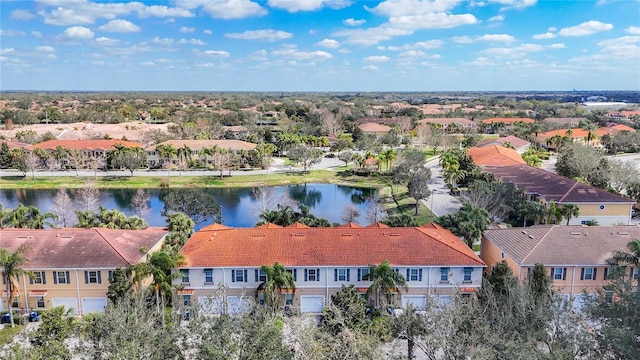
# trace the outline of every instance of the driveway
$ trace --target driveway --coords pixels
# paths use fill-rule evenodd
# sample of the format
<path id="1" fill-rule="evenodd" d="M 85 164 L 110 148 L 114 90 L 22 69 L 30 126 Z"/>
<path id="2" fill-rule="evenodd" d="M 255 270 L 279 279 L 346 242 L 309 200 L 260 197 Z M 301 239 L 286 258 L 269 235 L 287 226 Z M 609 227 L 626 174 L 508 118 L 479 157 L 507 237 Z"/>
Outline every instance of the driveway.
<path id="1" fill-rule="evenodd" d="M 437 157 L 427 162 L 427 166 L 431 171 L 432 176 L 429 183 L 429 187 L 432 193 L 430 197 L 422 202 L 438 217 L 454 213 L 460 209 L 462 205 L 459 199 L 450 194 L 442 175 L 439 163 L 439 157 Z"/>

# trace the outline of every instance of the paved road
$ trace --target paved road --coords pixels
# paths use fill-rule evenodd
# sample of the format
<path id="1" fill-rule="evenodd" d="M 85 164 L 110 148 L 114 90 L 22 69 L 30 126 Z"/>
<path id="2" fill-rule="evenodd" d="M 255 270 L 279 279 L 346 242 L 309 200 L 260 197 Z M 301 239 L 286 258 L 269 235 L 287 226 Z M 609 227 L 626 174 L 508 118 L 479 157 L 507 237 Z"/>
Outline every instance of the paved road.
<path id="1" fill-rule="evenodd" d="M 439 157 L 438 157 L 427 162 L 427 166 L 431 169 L 432 177 L 429 186 L 432 192 L 431 196 L 422 202 L 437 216 L 442 216 L 456 212 L 463 205 L 458 199 L 450 194 L 443 178 L 439 164 Z"/>

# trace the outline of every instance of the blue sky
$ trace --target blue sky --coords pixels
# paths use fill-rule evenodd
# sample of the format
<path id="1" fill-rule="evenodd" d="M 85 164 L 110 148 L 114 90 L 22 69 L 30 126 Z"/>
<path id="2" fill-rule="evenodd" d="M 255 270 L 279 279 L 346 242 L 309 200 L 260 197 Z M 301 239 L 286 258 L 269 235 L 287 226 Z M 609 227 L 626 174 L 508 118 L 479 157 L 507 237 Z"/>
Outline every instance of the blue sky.
<path id="1" fill-rule="evenodd" d="M 222 91 L 503 91 L 548 90 L 640 90 L 640 0 L 615 1 L 476 0 L 470 1 L 440 0 L 264 0 L 93 1 L 89 0 L 48 0 L 22 1 L 0 0 L 0 90 L 77 90 Z"/>

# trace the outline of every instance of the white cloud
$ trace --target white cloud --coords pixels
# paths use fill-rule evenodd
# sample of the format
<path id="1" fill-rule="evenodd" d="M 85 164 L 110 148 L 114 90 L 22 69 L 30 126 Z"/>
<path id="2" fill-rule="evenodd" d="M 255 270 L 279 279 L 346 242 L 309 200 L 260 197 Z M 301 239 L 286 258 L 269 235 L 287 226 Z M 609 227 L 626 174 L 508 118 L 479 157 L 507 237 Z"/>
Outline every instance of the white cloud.
<path id="1" fill-rule="evenodd" d="M 13 48 L 3 48 L 5 49 L 0 49 L 0 54 L 7 54 L 13 52 L 14 52 L 15 49 Z"/>
<path id="2" fill-rule="evenodd" d="M 31 31 L 31 35 L 38 38 L 42 37 L 42 33 L 38 31 Z"/>
<path id="3" fill-rule="evenodd" d="M 563 43 L 553 43 L 555 44 L 551 44 L 549 47 L 553 49 L 559 49 L 566 48 L 565 44 Z"/>
<path id="4" fill-rule="evenodd" d="M 368 56 L 370 57 L 366 57 L 362 60 L 365 62 L 374 63 L 382 63 L 387 62 L 391 60 L 389 57 L 385 56 Z"/>
<path id="5" fill-rule="evenodd" d="M 250 0 L 186 0 L 178 3 L 178 6 L 189 9 L 195 9 L 202 6 L 202 11 L 214 18 L 225 19 L 240 19 L 250 17 L 255 17 L 267 15 L 268 11 L 257 3 Z"/>
<path id="6" fill-rule="evenodd" d="M 458 5 L 458 1 L 432 1 L 410 0 L 385 0 L 373 8 L 364 7 L 369 11 L 379 16 L 388 17 L 388 21 L 379 26 L 366 29 L 350 29 L 338 31 L 332 35 L 346 37 L 348 43 L 363 45 L 373 45 L 397 36 L 404 36 L 413 34 L 416 30 L 433 29 L 442 29 L 477 23 L 477 18 L 471 14 L 451 14 L 450 12 Z"/>
<path id="7" fill-rule="evenodd" d="M 293 36 L 291 33 L 283 31 L 270 29 L 263 30 L 246 31 L 242 33 L 228 33 L 223 36 L 234 39 L 251 40 L 261 40 L 274 41 L 288 39 Z"/>
<path id="8" fill-rule="evenodd" d="M 170 38 L 166 38 L 154 37 L 151 41 L 152 43 L 157 44 L 164 46 L 169 46 L 173 44 L 174 40 Z"/>
<path id="9" fill-rule="evenodd" d="M 490 4 L 491 3 L 495 3 L 499 4 L 504 5 L 508 8 L 514 8 L 519 9 L 524 8 L 535 5 L 537 2 L 537 0 L 488 0 Z"/>
<path id="10" fill-rule="evenodd" d="M 51 46 L 39 46 L 35 48 L 36 51 L 49 53 L 54 52 L 55 52 L 55 48 L 54 48 Z"/>
<path id="11" fill-rule="evenodd" d="M 30 12 L 31 11 L 20 9 L 18 9 L 11 12 L 11 17 L 12 19 L 23 20 L 29 20 L 35 17 L 35 15 Z"/>
<path id="12" fill-rule="evenodd" d="M 504 21 L 505 17 L 505 16 L 501 14 L 489 18 L 488 21 L 491 22 L 500 22 Z"/>
<path id="13" fill-rule="evenodd" d="M 414 49 L 431 49 L 438 48 L 442 46 L 442 40 L 429 40 L 427 41 L 423 41 L 410 44 L 406 44 L 399 46 L 388 46 L 386 47 L 382 46 L 378 47 L 379 50 L 400 51 L 404 51 Z"/>
<path id="14" fill-rule="evenodd" d="M 601 41 L 597 45 L 601 47 L 601 52 L 612 58 L 625 59 L 629 59 L 635 62 L 637 67 L 637 62 L 638 54 L 640 54 L 640 36 L 623 36 L 623 37 Z"/>
<path id="15" fill-rule="evenodd" d="M 95 40 L 98 45 L 105 46 L 114 46 L 120 43 L 120 40 L 110 38 L 106 37 L 99 37 L 95 39 Z"/>
<path id="16" fill-rule="evenodd" d="M 515 41 L 515 39 L 513 36 L 506 34 L 486 34 L 484 35 L 479 37 L 476 39 L 480 41 L 497 42 L 504 42 L 509 43 Z"/>
<path id="17" fill-rule="evenodd" d="M 94 37 L 94 32 L 87 28 L 82 26 L 73 26 L 68 28 L 63 32 L 63 36 L 67 38 L 78 39 L 90 39 Z"/>
<path id="18" fill-rule="evenodd" d="M 98 30 L 108 32 L 128 33 L 132 32 L 136 32 L 140 31 L 140 27 L 136 25 L 129 21 L 121 19 L 110 20 L 107 24 L 98 27 Z"/>
<path id="19" fill-rule="evenodd" d="M 462 44 L 466 44 L 471 43 L 474 41 L 468 36 L 457 36 L 452 38 L 452 41 L 455 43 Z"/>
<path id="20" fill-rule="evenodd" d="M 509 48 L 505 47 L 501 48 L 490 48 L 481 52 L 486 55 L 491 56 L 498 58 L 520 58 L 525 57 L 528 53 L 541 51 L 544 49 L 541 45 L 533 44 L 523 44 L 518 46 Z"/>
<path id="21" fill-rule="evenodd" d="M 311 60 L 309 61 L 326 60 L 334 57 L 329 53 L 324 51 L 316 51 L 308 52 L 300 51 L 294 47 L 290 47 L 288 48 L 284 48 L 280 50 L 271 51 L 271 55 L 291 60 Z"/>
<path id="22" fill-rule="evenodd" d="M 226 51 L 218 50 L 207 50 L 203 52 L 204 55 L 212 57 L 221 58 L 228 58 L 230 55 L 230 53 Z"/>
<path id="23" fill-rule="evenodd" d="M 180 28 L 179 31 L 183 33 L 193 33 L 195 31 L 195 27 L 190 27 L 184 26 Z"/>
<path id="24" fill-rule="evenodd" d="M 137 11 L 138 16 L 143 17 L 185 17 L 185 18 L 195 16 L 191 11 L 181 8 L 170 8 L 166 6 L 162 5 L 153 5 L 149 6 L 146 6 L 138 10 Z"/>
<path id="25" fill-rule="evenodd" d="M 485 67 L 492 66 L 495 64 L 494 63 L 490 58 L 484 57 L 478 57 L 471 62 L 466 64 L 472 66 Z"/>
<path id="26" fill-rule="evenodd" d="M 211 31 L 212 30 L 206 29 L 202 31 L 204 32 L 202 33 L 208 34 L 206 35 L 210 35 L 214 33 Z"/>
<path id="27" fill-rule="evenodd" d="M 556 37 L 556 35 L 551 32 L 545 32 L 547 33 L 540 34 L 536 34 L 532 36 L 532 38 L 537 40 L 542 39 L 551 39 Z"/>
<path id="28" fill-rule="evenodd" d="M 640 35 L 640 26 L 631 26 L 627 28 L 626 27 L 625 31 L 630 34 L 635 35 Z"/>
<path id="29" fill-rule="evenodd" d="M 379 69 L 378 67 L 372 64 L 365 66 L 361 69 L 366 70 L 375 71 Z"/>
<path id="30" fill-rule="evenodd" d="M 591 20 L 593 21 L 588 21 L 575 26 L 563 28 L 559 31 L 559 35 L 564 36 L 584 36 L 593 34 L 598 32 L 607 31 L 613 29 L 613 25 L 597 21 Z"/>
<path id="31" fill-rule="evenodd" d="M 323 39 L 323 40 L 315 44 L 318 46 L 329 48 L 338 48 L 340 45 L 338 41 L 331 39 Z"/>
<path id="32" fill-rule="evenodd" d="M 344 24 L 350 26 L 357 26 L 362 25 L 366 23 L 366 21 L 365 19 L 361 19 L 357 20 L 353 18 L 348 18 L 343 21 Z"/>
<path id="33" fill-rule="evenodd" d="M 268 60 L 268 54 L 266 50 L 262 49 L 255 52 L 249 56 L 249 59 L 259 61 L 264 61 Z"/>
<path id="34" fill-rule="evenodd" d="M 147 61 L 149 62 L 143 62 L 139 65 L 147 67 L 155 66 L 155 63 L 151 61 Z"/>
<path id="35" fill-rule="evenodd" d="M 24 36 L 27 34 L 23 31 L 15 30 L 6 30 L 0 29 L 0 35 L 3 36 Z"/>
<path id="36" fill-rule="evenodd" d="M 315 11 L 320 9 L 324 7 L 328 7 L 334 9 L 339 9 L 344 8 L 351 5 L 351 1 L 347 0 L 269 0 L 267 4 L 271 7 L 283 9 L 289 12 L 310 11 Z"/>
<path id="37" fill-rule="evenodd" d="M 206 45 L 207 43 L 199 39 L 190 39 L 188 40 L 183 38 L 178 42 L 181 44 L 185 44 L 200 45 Z"/>
<path id="38" fill-rule="evenodd" d="M 212 63 L 209 62 L 205 63 L 201 63 L 195 65 L 198 67 L 209 68 L 213 68 L 216 66 Z"/>

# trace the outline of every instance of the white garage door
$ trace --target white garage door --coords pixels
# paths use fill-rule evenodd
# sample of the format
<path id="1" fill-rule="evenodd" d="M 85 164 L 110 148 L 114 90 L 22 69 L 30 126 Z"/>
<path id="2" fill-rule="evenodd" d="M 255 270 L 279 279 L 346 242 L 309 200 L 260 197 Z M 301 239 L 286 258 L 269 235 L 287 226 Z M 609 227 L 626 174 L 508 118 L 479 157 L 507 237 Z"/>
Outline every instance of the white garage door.
<path id="1" fill-rule="evenodd" d="M 593 296 L 591 295 L 576 295 L 573 300 L 572 307 L 573 311 L 577 312 L 581 312 L 585 304 L 589 299 L 590 296 Z"/>
<path id="2" fill-rule="evenodd" d="M 419 309 L 424 309 L 426 305 L 426 296 L 422 295 L 403 295 L 402 298 L 402 307 L 405 308 L 409 305 L 412 305 L 414 308 Z"/>
<path id="3" fill-rule="evenodd" d="M 324 296 L 300 296 L 300 311 L 303 313 L 321 313 L 325 307 Z"/>
<path id="4" fill-rule="evenodd" d="M 67 309 L 72 309 L 72 313 L 75 315 L 79 314 L 78 313 L 78 306 L 76 298 L 52 298 L 52 305 L 53 307 L 64 306 L 66 310 Z"/>
<path id="5" fill-rule="evenodd" d="M 227 314 L 240 314 L 250 310 L 250 300 L 236 296 L 227 296 Z"/>
<path id="6" fill-rule="evenodd" d="M 222 296 L 203 296 L 198 298 L 198 303 L 199 309 L 202 313 L 211 314 L 222 314 L 224 311 L 224 307 L 223 300 Z"/>
<path id="7" fill-rule="evenodd" d="M 82 298 L 82 307 L 83 315 L 92 312 L 104 312 L 104 310 L 107 305 L 107 298 Z"/>
<path id="8" fill-rule="evenodd" d="M 441 295 L 437 297 L 439 301 L 442 306 L 446 306 L 452 303 L 453 299 L 452 300 L 452 296 L 446 295 Z"/>

